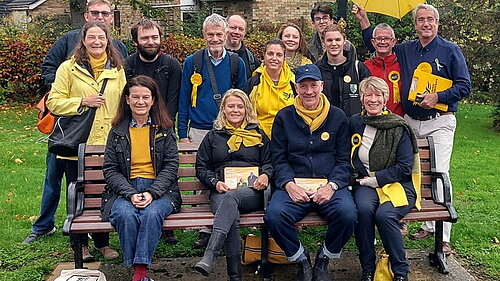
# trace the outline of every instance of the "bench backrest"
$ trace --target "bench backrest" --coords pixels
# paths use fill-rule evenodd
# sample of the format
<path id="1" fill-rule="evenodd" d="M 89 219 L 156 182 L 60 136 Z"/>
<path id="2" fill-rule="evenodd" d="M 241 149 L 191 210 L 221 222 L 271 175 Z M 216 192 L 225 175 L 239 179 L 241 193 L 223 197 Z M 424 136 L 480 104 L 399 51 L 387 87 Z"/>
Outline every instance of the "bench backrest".
<path id="1" fill-rule="evenodd" d="M 104 146 L 94 146 L 81 144 L 79 154 L 79 167 L 78 180 L 84 182 L 84 203 L 83 210 L 99 209 L 101 202 L 101 195 L 105 186 L 105 182 L 102 169 L 103 162 Z M 178 143 L 180 168 L 178 172 L 179 182 L 179 187 L 181 191 L 183 203 L 183 207 L 199 207 L 208 204 L 209 200 L 209 196 L 208 192 L 200 193 L 201 190 L 207 190 L 197 179 L 195 173 L 194 164 L 196 160 L 196 152 L 198 148 L 198 144 L 194 143 Z M 422 198 L 428 199 L 432 199 L 431 188 L 431 178 L 430 173 L 434 166 L 434 156 L 431 154 L 433 142 L 426 139 L 419 139 L 418 142 L 421 168 L 422 172 L 422 183 L 421 188 Z"/>

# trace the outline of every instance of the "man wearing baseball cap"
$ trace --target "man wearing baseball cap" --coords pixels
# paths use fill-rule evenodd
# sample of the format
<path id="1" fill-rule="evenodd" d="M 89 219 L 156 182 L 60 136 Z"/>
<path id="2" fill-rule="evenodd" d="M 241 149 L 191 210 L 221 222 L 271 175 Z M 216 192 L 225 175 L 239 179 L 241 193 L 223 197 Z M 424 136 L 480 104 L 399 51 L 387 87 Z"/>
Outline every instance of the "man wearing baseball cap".
<path id="1" fill-rule="evenodd" d="M 273 125 L 271 143 L 276 188 L 266 212 L 264 219 L 271 234 L 290 260 L 298 264 L 297 280 L 331 281 L 328 265 L 329 259 L 340 258 L 342 248 L 352 235 L 357 219 L 356 207 L 349 190 L 347 188 L 351 173 L 349 158 L 350 145 L 347 124 L 347 117 L 341 109 L 332 106 L 322 91 L 323 83 L 320 70 L 316 65 L 309 64 L 297 67 L 295 89 L 298 94 L 293 104 L 279 111 Z M 317 251 L 314 268 L 311 264 L 309 256 L 299 240 L 295 224 L 311 212 L 316 212 L 329 222 L 323 245 Z"/>

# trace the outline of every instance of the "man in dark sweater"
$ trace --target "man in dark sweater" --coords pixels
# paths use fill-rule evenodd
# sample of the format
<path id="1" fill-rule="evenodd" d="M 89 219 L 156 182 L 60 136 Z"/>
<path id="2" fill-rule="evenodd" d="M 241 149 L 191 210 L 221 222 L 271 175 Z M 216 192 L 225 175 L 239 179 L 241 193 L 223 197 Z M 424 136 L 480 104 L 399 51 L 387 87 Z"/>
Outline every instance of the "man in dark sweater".
<path id="1" fill-rule="evenodd" d="M 166 54 L 161 51 L 161 37 L 163 33 L 159 24 L 149 19 L 142 19 L 132 27 L 131 32 L 132 38 L 137 47 L 137 52 L 134 53 L 125 60 L 125 64 L 127 80 L 138 75 L 145 75 L 154 79 L 160 89 L 160 94 L 164 99 L 170 118 L 175 120 L 178 109 L 179 94 L 180 90 L 182 71 L 181 67 L 178 61 L 170 55 Z"/>
<path id="2" fill-rule="evenodd" d="M 235 14 L 227 18 L 228 25 L 227 38 L 225 45 L 226 49 L 235 53 L 244 61 L 246 69 L 247 79 L 251 77 L 254 70 L 259 67 L 261 63 L 259 59 L 246 47 L 243 41 L 247 31 L 247 24 L 245 20 L 242 16 Z"/>

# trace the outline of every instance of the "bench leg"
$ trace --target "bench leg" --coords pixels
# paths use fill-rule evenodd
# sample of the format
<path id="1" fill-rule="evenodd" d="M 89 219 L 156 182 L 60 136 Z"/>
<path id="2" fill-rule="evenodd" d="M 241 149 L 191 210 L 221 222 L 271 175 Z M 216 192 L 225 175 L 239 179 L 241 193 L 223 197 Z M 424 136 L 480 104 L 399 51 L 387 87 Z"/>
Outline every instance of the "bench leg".
<path id="1" fill-rule="evenodd" d="M 440 272 L 444 274 L 448 274 L 449 272 L 445 254 L 444 254 L 442 250 L 443 242 L 443 221 L 436 221 L 435 224 L 435 240 L 434 253 L 430 253 L 429 256 L 430 265 L 433 266 L 437 267 L 439 271 Z"/>
<path id="2" fill-rule="evenodd" d="M 80 235 L 71 235 L 70 238 L 70 243 L 74 253 L 75 269 L 83 269 L 83 262 L 82 243 L 82 236 Z"/>
<path id="3" fill-rule="evenodd" d="M 266 226 L 262 226 L 261 229 L 261 256 L 260 269 L 262 276 L 262 280 L 265 281 L 270 281 L 271 279 L 271 275 L 268 256 L 269 252 L 269 234 L 268 230 Z"/>

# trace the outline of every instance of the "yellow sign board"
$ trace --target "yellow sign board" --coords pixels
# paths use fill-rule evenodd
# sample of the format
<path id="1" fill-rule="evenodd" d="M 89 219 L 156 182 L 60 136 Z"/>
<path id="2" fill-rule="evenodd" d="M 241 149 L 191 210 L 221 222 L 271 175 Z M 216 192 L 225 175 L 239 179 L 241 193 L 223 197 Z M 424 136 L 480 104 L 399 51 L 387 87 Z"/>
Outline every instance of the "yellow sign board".
<path id="1" fill-rule="evenodd" d="M 421 62 L 417 67 L 414 72 L 408 98 L 408 100 L 418 103 L 424 100 L 416 95 L 423 95 L 428 94 L 435 93 L 449 89 L 452 85 L 452 81 L 448 79 L 432 74 L 432 66 L 426 62 Z M 448 111 L 448 105 L 442 103 L 438 103 L 433 107 L 439 110 L 444 112 Z"/>

